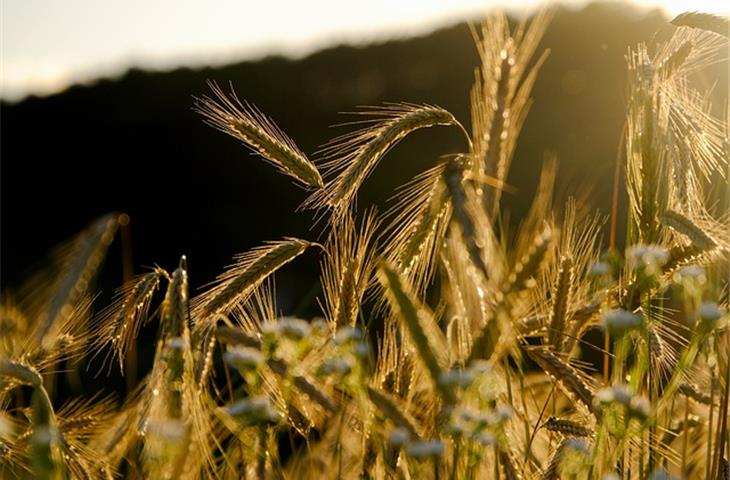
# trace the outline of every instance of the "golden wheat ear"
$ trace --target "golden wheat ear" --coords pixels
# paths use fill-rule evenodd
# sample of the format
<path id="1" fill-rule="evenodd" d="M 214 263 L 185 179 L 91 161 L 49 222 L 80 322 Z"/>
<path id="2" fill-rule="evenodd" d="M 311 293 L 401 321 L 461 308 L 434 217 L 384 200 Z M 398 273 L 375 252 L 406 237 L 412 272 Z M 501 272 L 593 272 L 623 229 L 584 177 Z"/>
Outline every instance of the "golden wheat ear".
<path id="1" fill-rule="evenodd" d="M 116 414 L 116 403 L 112 396 L 102 396 L 98 394 L 88 398 L 76 398 L 65 403 L 57 412 L 58 428 L 63 439 L 63 454 L 69 466 L 69 470 L 72 478 L 98 478 L 98 472 L 110 472 L 115 469 L 109 462 L 107 456 L 98 446 L 93 444 L 92 439 L 103 433 Z"/>
<path id="2" fill-rule="evenodd" d="M 407 430 L 412 437 L 417 440 L 421 438 L 420 428 L 416 422 L 407 411 L 406 408 L 398 398 L 371 386 L 367 386 L 367 393 L 370 400 L 381 413 L 384 416 L 392 421 L 397 426 Z"/>
<path id="3" fill-rule="evenodd" d="M 430 377 L 435 389 L 446 403 L 453 404 L 456 399 L 453 391 L 442 383 L 442 375 L 449 362 L 448 355 L 449 350 L 445 339 L 430 311 L 417 298 L 401 274 L 397 271 L 386 261 L 381 261 L 378 267 L 377 276 L 385 291 L 386 297 L 394 314 L 403 321 L 411 339 L 413 345 Z"/>
<path id="4" fill-rule="evenodd" d="M 160 268 L 156 267 L 151 271 L 139 276 L 118 290 L 112 303 L 102 311 L 97 322 L 98 326 L 94 335 L 94 350 L 100 350 L 111 344 L 113 355 L 117 357 L 120 367 L 123 371 L 125 358 L 129 350 L 135 345 L 140 328 L 148 321 L 148 314 L 151 302 L 162 278 L 169 278 L 167 272 Z"/>
<path id="5" fill-rule="evenodd" d="M 480 28 L 472 28 L 472 33 L 481 62 L 475 73 L 475 79 L 471 92 L 472 152 L 474 156 L 473 173 L 496 179 L 499 185 L 505 184 L 517 139 L 530 106 L 530 92 L 547 54 L 542 55 L 531 66 L 531 60 L 551 16 L 546 9 L 536 15 L 529 26 L 524 23 L 519 24 L 512 32 L 505 14 L 496 14 L 484 21 Z M 476 189 L 490 218 L 496 218 L 502 189 L 488 187 Z"/>
<path id="6" fill-rule="evenodd" d="M 334 227 L 325 246 L 327 254 L 321 265 L 321 280 L 323 291 L 323 310 L 333 332 L 344 326 L 355 326 L 365 292 L 371 281 L 374 265 L 373 261 L 374 247 L 373 236 L 378 224 L 373 209 L 365 214 L 359 229 L 355 224 L 355 220 L 348 215 L 341 224 Z"/>
<path id="7" fill-rule="evenodd" d="M 248 148 L 276 166 L 281 172 L 294 178 L 306 186 L 319 189 L 323 186 L 322 178 L 316 167 L 298 147 L 276 124 L 253 105 L 247 102 L 241 102 L 232 89 L 227 96 L 215 82 L 207 82 L 213 93 L 214 98 L 206 96 L 196 99 L 194 110 L 204 116 L 207 124 L 243 142 Z"/>
<path id="8" fill-rule="evenodd" d="M 448 160 L 444 173 L 444 178 L 452 205 L 456 224 L 460 226 L 461 240 L 465 246 L 471 261 L 478 269 L 486 280 L 490 277 L 480 249 L 477 243 L 477 232 L 473 215 L 469 208 L 469 204 L 472 199 L 470 194 L 471 190 L 465 184 L 465 170 L 469 162 L 469 155 L 458 155 Z M 489 224 L 489 221 L 483 223 Z"/>
<path id="9" fill-rule="evenodd" d="M 574 264 L 572 256 L 566 255 L 561 258 L 558 272 L 556 277 L 552 298 L 553 302 L 548 330 L 548 341 L 555 351 L 561 351 L 565 333 L 568 311 L 571 301 L 571 297 L 574 286 Z"/>
<path id="10" fill-rule="evenodd" d="M 324 189 L 315 192 L 305 203 L 305 207 L 331 209 L 335 221 L 340 220 L 353 204 L 359 187 L 387 152 L 403 138 L 414 131 L 435 126 L 456 126 L 464 130 L 451 113 L 438 106 L 396 103 L 353 113 L 369 118 L 358 123 L 367 125 L 361 129 L 336 138 L 322 148 L 319 152 L 321 164 L 325 171 L 325 177 L 329 178 Z"/>
<path id="11" fill-rule="evenodd" d="M 587 377 L 562 358 L 543 346 L 526 346 L 522 348 L 532 360 L 548 375 L 554 378 L 567 396 L 572 400 L 579 402 L 599 420 L 601 417 L 601 411 L 594 405 L 593 398 L 593 390 L 589 385 Z"/>
<path id="12" fill-rule="evenodd" d="M 97 219 L 71 241 L 58 250 L 56 262 L 59 272 L 56 278 L 50 282 L 43 276 L 32 279 L 24 289 L 28 290 L 28 298 L 42 299 L 30 308 L 39 320 L 35 329 L 35 341 L 39 344 L 50 345 L 56 341 L 60 325 L 67 321 L 69 314 L 82 302 L 90 287 L 124 216 L 117 213 L 111 213 Z M 46 270 L 42 275 L 49 275 Z"/>
<path id="13" fill-rule="evenodd" d="M 728 18 L 700 12 L 685 12 L 674 18 L 671 22 L 674 25 L 680 27 L 689 27 L 709 31 L 728 37 L 730 30 L 730 25 L 728 21 Z"/>
<path id="14" fill-rule="evenodd" d="M 44 380 L 40 373 L 34 368 L 21 362 L 17 362 L 2 358 L 0 362 L 0 390 L 6 392 L 18 386 L 25 385 L 32 389 L 31 405 L 29 414 L 30 424 L 27 453 L 31 470 L 35 478 L 65 478 L 67 457 L 62 452 L 64 441 L 58 429 L 58 421 L 49 395 L 43 384 Z"/>
<path id="15" fill-rule="evenodd" d="M 718 246 L 717 242 L 699 225 L 691 219 L 680 213 L 672 210 L 668 210 L 659 218 L 662 224 L 685 236 L 691 240 L 692 244 L 701 250 L 712 250 Z"/>
<path id="16" fill-rule="evenodd" d="M 393 198 L 394 203 L 385 216 L 391 220 L 379 239 L 384 246 L 384 256 L 403 273 L 413 285 L 415 292 L 420 295 L 431 281 L 452 212 L 452 208 L 447 188 L 443 180 L 443 173 L 446 165 L 443 161 L 421 173 L 408 183 L 402 186 Z"/>
<path id="17" fill-rule="evenodd" d="M 195 300 L 195 317 L 205 319 L 209 318 L 218 313 L 224 313 L 237 304 L 246 300 L 251 294 L 266 278 L 283 265 L 291 261 L 302 253 L 309 247 L 316 244 L 303 240 L 294 238 L 287 238 L 278 242 L 271 242 L 236 257 L 236 263 L 228 270 L 219 276 L 214 287 L 201 295 Z"/>

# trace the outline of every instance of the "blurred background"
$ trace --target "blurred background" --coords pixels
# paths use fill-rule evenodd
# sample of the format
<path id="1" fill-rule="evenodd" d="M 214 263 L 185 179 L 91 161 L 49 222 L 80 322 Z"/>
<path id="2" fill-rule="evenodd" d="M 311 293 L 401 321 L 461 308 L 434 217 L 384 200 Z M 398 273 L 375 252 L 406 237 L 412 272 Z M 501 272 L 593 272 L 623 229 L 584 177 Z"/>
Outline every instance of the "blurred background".
<path id="1" fill-rule="evenodd" d="M 228 84 L 270 116 L 309 154 L 347 128 L 329 126 L 349 120 L 338 113 L 393 100 L 437 104 L 450 110 L 467 126 L 469 95 L 477 54 L 466 22 L 476 21 L 501 3 L 482 0 L 372 0 L 365 2 L 318 0 L 295 2 L 131 0 L 126 2 L 2 0 L 2 46 L 0 124 L 0 289 L 14 290 L 30 269 L 42 267 L 51 249 L 100 215 L 115 210 L 129 214 L 134 273 L 154 264 L 173 270 L 180 255 L 186 253 L 194 289 L 213 280 L 235 254 L 283 236 L 318 238 L 310 213 L 295 211 L 307 194 L 232 139 L 206 126 L 191 108 L 195 97 L 207 93 L 206 79 Z M 558 5 L 541 47 L 552 50 L 533 91 L 534 103 L 519 141 L 509 181 L 519 191 L 503 199 L 513 224 L 525 214 L 545 156 L 555 154 L 559 161 L 559 195 L 564 201 L 569 195 L 585 196 L 593 207 L 608 214 L 612 178 L 624 113 L 625 54 L 629 45 L 666 38 L 674 29 L 667 21 L 685 9 L 721 13 L 728 8 L 723 0 L 639 0 L 633 3 L 568 2 Z M 359 207 L 375 204 L 384 209 L 395 188 L 435 162 L 440 154 L 463 149 L 458 134 L 449 129 L 434 129 L 410 135 L 383 161 L 359 194 Z M 311 311 L 318 258 L 314 252 L 277 273 L 277 287 L 286 313 Z M 115 241 L 98 286 L 106 299 L 122 281 L 121 247 Z M 727 64 L 720 64 L 705 79 L 721 99 L 727 95 Z M 515 19 L 530 15 L 540 1 L 508 1 L 508 11 Z"/>

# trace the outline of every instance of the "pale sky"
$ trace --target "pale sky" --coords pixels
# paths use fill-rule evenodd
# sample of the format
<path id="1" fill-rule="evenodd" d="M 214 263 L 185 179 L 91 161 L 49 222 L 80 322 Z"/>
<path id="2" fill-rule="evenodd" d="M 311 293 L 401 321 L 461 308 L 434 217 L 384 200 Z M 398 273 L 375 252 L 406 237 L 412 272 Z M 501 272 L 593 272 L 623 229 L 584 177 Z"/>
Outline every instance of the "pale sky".
<path id="1" fill-rule="evenodd" d="M 371 41 L 417 34 L 459 21 L 476 18 L 495 6 L 508 6 L 514 13 L 527 13 L 542 1 L 534 0 L 0 0 L 2 24 L 0 51 L 0 97 L 16 100 L 30 93 L 45 94 L 56 92 L 71 84 L 120 74 L 132 66 L 155 69 L 165 69 L 183 65 L 192 66 L 214 65 L 272 54 L 300 56 L 336 43 L 362 44 Z M 661 6 L 671 15 L 691 10 L 721 13 L 728 11 L 726 0 L 634 0 L 643 6 Z M 586 0 L 567 0 L 570 5 L 583 5 Z"/>

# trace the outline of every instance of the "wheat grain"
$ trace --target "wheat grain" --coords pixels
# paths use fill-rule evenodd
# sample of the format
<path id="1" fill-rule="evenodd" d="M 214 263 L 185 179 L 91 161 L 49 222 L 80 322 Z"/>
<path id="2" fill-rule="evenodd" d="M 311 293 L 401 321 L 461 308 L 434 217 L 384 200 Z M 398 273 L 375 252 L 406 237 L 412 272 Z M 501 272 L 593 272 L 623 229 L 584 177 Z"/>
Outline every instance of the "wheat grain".
<path id="1" fill-rule="evenodd" d="M 657 375 L 655 382 L 660 382 L 662 376 L 666 375 L 671 367 L 673 356 L 671 349 L 658 330 L 654 325 L 650 324 L 647 327 L 647 345 L 652 367 Z"/>
<path id="2" fill-rule="evenodd" d="M 507 135 L 502 132 L 509 123 L 511 113 L 507 106 L 510 82 L 510 74 L 515 62 L 513 55 L 507 48 L 513 48 L 512 42 L 507 42 L 506 48 L 500 52 L 501 61 L 498 70 L 499 74 L 497 79 L 496 90 L 494 94 L 494 105 L 491 117 L 489 132 L 487 136 L 486 154 L 484 160 L 483 173 L 487 176 L 497 178 L 498 170 L 505 170 L 502 164 L 502 143 Z M 488 189 L 483 196 L 484 209 L 493 217 L 498 206 L 498 195 L 496 189 Z"/>
<path id="3" fill-rule="evenodd" d="M 669 78 L 676 74 L 685 62 L 693 49 L 693 42 L 689 40 L 684 42 L 659 63 L 656 68 L 659 75 L 665 78 Z"/>
<path id="4" fill-rule="evenodd" d="M 170 337 L 180 337 L 187 336 L 189 327 L 188 310 L 188 282 L 186 260 L 185 256 L 180 259 L 179 266 L 172 274 L 162 306 L 161 313 L 161 321 L 163 328 L 163 335 Z"/>
<path id="5" fill-rule="evenodd" d="M 200 347 L 196 364 L 195 380 L 199 385 L 204 385 L 208 379 L 209 374 L 213 365 L 213 357 L 215 350 L 216 341 L 215 330 L 212 328 L 208 328 L 205 332 L 199 342 Z"/>
<path id="6" fill-rule="evenodd" d="M 500 449 L 499 454 L 499 460 L 502 466 L 505 480 L 519 480 L 522 478 L 518 473 L 516 469 L 510 452 Z"/>

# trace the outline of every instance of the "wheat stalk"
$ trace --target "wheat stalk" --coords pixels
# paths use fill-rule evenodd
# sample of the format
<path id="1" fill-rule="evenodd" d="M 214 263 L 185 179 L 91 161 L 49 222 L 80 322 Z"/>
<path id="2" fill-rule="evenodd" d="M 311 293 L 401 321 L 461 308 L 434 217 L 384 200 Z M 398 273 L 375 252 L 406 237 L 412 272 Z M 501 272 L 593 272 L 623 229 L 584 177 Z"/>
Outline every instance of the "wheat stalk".
<path id="1" fill-rule="evenodd" d="M 561 463 L 567 451 L 568 451 L 571 440 L 570 437 L 562 440 L 554 452 L 549 462 L 542 475 L 542 480 L 560 480 L 560 471 L 559 471 Z"/>
<path id="2" fill-rule="evenodd" d="M 472 138 L 473 152 L 476 160 L 473 166 L 474 172 L 496 180 L 501 184 L 505 183 L 516 141 L 529 108 L 529 95 L 541 65 L 545 59 L 544 54 L 529 70 L 527 66 L 543 34 L 550 15 L 547 11 L 539 11 L 528 27 L 523 23 L 519 24 L 514 32 L 510 32 L 509 23 L 504 15 L 498 14 L 490 17 L 482 25 L 480 31 L 472 27 L 472 33 L 481 61 L 480 68 L 476 70 L 474 83 L 471 93 Z M 481 197 L 485 211 L 491 218 L 495 218 L 502 189 L 477 189 L 477 195 Z"/>
<path id="3" fill-rule="evenodd" d="M 39 344 L 48 344 L 53 342 L 54 329 L 64 321 L 64 317 L 73 309 L 74 304 L 81 300 L 85 294 L 105 255 L 107 250 L 113 239 L 119 224 L 119 214 L 113 213 L 100 218 L 91 224 L 87 229 L 77 236 L 66 255 L 59 260 L 65 273 L 55 283 L 52 288 L 52 295 L 45 310 L 45 317 L 36 331 L 36 339 Z"/>
<path id="4" fill-rule="evenodd" d="M 192 300 L 185 257 L 171 273 L 157 267 L 123 286 L 88 334 L 91 303 L 88 286 L 121 219 L 116 213 L 98 220 L 58 254 L 57 261 L 9 300 L 4 293 L 0 313 L 0 478 L 111 478 L 122 475 L 156 478 L 442 478 L 600 478 L 613 473 L 642 478 L 664 474 L 714 478 L 726 473 L 728 387 L 726 254 L 730 250 L 729 217 L 707 200 L 725 177 L 728 121 L 715 118 L 708 93 L 695 88 L 694 75 L 723 59 L 724 38 L 683 27 L 654 49 L 641 45 L 629 52 L 629 101 L 625 149 L 629 211 L 626 255 L 621 256 L 612 237 L 610 251 L 601 256 L 601 217 L 588 211 L 586 198 L 570 199 L 560 211 L 554 206 L 556 162 L 548 156 L 529 212 L 514 232 L 508 216 L 499 214 L 499 201 L 542 55 L 532 59 L 544 28 L 545 12 L 534 23 L 511 26 L 504 15 L 495 16 L 474 33 L 480 60 L 471 94 L 472 133 L 462 154 L 434 155 L 439 161 L 399 190 L 392 208 L 381 218 L 373 209 L 358 217 L 352 208 L 358 189 L 385 154 L 410 132 L 436 125 L 461 127 L 448 111 L 427 105 L 395 104 L 363 113 L 363 129 L 334 140 L 320 151 L 327 182 L 308 159 L 263 113 L 212 85 L 214 96 L 196 103 L 210 124 L 237 138 L 299 182 L 317 190 L 305 204 L 331 210 L 320 270 L 320 319 L 286 318 L 275 301 L 271 275 L 316 243 L 293 238 L 266 244 L 242 255 L 209 288 Z M 144 323 L 160 320 L 151 370 L 120 404 L 98 395 L 53 406 L 75 384 L 59 377 L 60 393 L 54 391 L 54 373 L 71 369 L 91 337 L 92 354 L 111 343 L 110 354 L 122 363 Z M 589 347 L 605 357 L 605 388 L 595 391 Z M 588 331 L 603 312 L 601 324 L 615 341 L 602 352 Z M 691 14 L 679 18 L 678 24 L 710 25 L 717 20 Z"/>
<path id="5" fill-rule="evenodd" d="M 710 395 L 702 392 L 700 390 L 697 386 L 689 383 L 683 383 L 678 386 L 677 391 L 681 394 L 699 403 L 707 405 L 711 403 Z"/>
<path id="6" fill-rule="evenodd" d="M 5 359 L 0 359 L 0 377 L 10 378 L 21 385 L 30 385 L 33 389 L 31 404 L 31 418 L 32 432 L 30 440 L 30 453 L 32 470 L 35 478 L 48 479 L 60 478 L 66 468 L 61 449 L 62 442 L 59 441 L 58 422 L 48 393 L 43 384 L 43 379 L 36 369 L 27 365 Z"/>
<path id="7" fill-rule="evenodd" d="M 548 252 L 552 237 L 552 230 L 549 226 L 545 226 L 541 233 L 535 237 L 528 251 L 513 268 L 500 290 L 496 292 L 496 302 L 495 315 L 499 318 L 510 305 L 510 300 L 508 296 L 520 293 L 524 288 L 529 288 L 535 284 L 533 278 L 538 272 Z M 482 357 L 494 350 L 493 346 L 500 341 L 504 344 L 506 339 L 495 339 L 495 322 L 489 321 L 482 326 L 472 342 L 467 360 L 467 364 Z"/>

